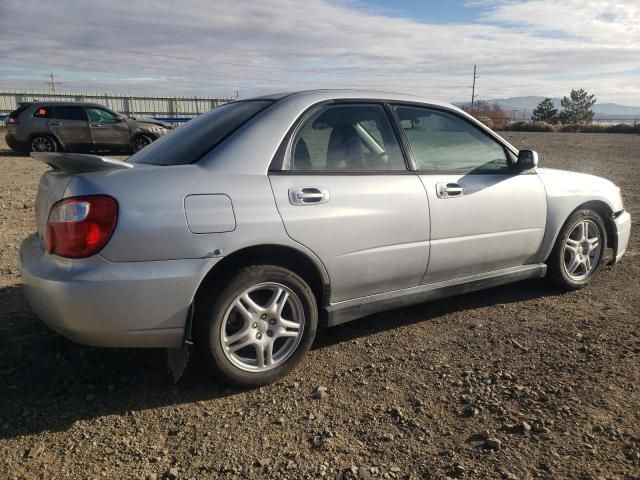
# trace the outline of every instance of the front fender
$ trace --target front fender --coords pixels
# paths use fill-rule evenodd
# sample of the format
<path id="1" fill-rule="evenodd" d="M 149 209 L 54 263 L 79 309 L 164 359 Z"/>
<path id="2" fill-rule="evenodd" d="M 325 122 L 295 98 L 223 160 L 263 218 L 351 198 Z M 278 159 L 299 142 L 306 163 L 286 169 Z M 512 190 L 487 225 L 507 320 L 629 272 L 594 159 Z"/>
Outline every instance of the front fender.
<path id="1" fill-rule="evenodd" d="M 556 239 L 567 218 L 578 208 L 588 203 L 599 205 L 602 212 L 606 211 L 607 217 L 603 219 L 606 223 L 611 221 L 611 215 L 624 209 L 618 187 L 610 181 L 600 177 L 574 172 L 544 168 L 539 168 L 538 174 L 544 185 L 546 191 L 548 211 L 545 231 L 542 246 L 534 262 L 545 262 L 553 248 Z"/>

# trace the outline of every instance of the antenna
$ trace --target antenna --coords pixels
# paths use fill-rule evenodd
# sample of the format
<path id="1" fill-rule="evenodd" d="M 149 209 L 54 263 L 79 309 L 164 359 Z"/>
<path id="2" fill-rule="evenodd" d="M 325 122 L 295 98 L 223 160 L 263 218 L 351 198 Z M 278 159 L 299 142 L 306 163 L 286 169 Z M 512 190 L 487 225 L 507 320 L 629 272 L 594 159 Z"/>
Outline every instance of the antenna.
<path id="1" fill-rule="evenodd" d="M 50 80 L 44 83 L 50 85 L 52 94 L 56 95 L 56 85 L 63 85 L 63 83 L 61 82 L 56 82 L 53 72 L 52 74 L 51 72 L 49 76 Z"/>

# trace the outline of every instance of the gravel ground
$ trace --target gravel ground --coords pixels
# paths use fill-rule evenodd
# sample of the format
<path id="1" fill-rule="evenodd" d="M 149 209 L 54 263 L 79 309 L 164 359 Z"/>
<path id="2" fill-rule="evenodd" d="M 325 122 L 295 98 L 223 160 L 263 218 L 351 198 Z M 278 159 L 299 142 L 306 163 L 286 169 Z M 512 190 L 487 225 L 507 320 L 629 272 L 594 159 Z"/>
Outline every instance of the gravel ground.
<path id="1" fill-rule="evenodd" d="M 559 293 L 540 281 L 526 282 L 380 314 L 319 333 L 313 349 L 295 372 L 278 384 L 251 391 L 233 391 L 216 385 L 203 368 L 192 363 L 178 386 L 171 383 L 162 350 L 97 349 L 74 344 L 49 331 L 32 315 L 23 295 L 16 257 L 21 239 L 34 230 L 33 209 L 38 178 L 45 168 L 27 157 L 14 155 L 0 143 L 0 448 L 0 478 L 180 478 L 373 478 L 640 479 L 640 257 L 640 158 L 640 135 L 505 133 L 516 146 L 534 148 L 541 153 L 541 164 L 602 175 L 620 185 L 635 222 L 628 254 L 618 266 L 604 268 L 596 282 L 579 292 Z M 326 387 L 326 394 L 314 395 L 319 386 Z"/>

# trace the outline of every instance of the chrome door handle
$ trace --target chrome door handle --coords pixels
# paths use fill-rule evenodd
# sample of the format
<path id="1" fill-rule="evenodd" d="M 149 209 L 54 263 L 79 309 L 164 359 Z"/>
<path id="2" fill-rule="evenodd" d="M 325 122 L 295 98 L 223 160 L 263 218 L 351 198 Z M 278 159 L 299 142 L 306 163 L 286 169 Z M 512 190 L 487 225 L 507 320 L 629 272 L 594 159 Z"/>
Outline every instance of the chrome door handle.
<path id="1" fill-rule="evenodd" d="M 103 126 L 102 124 L 96 123 L 89 123 L 90 127 L 95 128 L 102 128 Z"/>
<path id="2" fill-rule="evenodd" d="M 325 203 L 329 201 L 329 193 L 327 189 L 318 187 L 297 187 L 289 189 L 289 200 L 292 205 L 312 205 Z"/>
<path id="3" fill-rule="evenodd" d="M 436 183 L 436 193 L 439 198 L 443 198 L 458 197 L 464 195 L 464 187 L 456 183 Z"/>

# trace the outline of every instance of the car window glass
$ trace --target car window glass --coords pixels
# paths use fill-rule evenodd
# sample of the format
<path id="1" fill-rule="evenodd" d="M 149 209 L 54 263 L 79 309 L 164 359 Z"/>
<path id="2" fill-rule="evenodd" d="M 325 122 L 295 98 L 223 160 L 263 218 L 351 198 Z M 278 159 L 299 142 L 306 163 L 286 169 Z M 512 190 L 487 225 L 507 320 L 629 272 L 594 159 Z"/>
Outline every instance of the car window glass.
<path id="1" fill-rule="evenodd" d="M 93 122 L 110 123 L 116 123 L 117 119 L 115 115 L 103 109 L 99 108 L 91 107 L 87 107 L 87 112 L 89 119 L 89 121 Z"/>
<path id="2" fill-rule="evenodd" d="M 268 100 L 252 100 L 231 102 L 215 108 L 211 111 L 189 121 L 138 152 L 129 158 L 129 163 L 141 163 L 159 165 L 178 165 L 195 163 L 255 116 L 274 102 Z"/>
<path id="3" fill-rule="evenodd" d="M 503 146 L 480 129 L 456 115 L 443 111 L 419 107 L 395 106 L 394 109 L 400 121 L 419 170 L 440 171 L 453 171 L 462 173 L 499 172 L 505 171 L 510 167 Z"/>
<path id="4" fill-rule="evenodd" d="M 289 164 L 291 170 L 367 171 L 406 171 L 405 162 L 396 137 L 384 108 L 380 105 L 368 104 L 350 104 L 348 105 L 333 105 L 321 107 L 301 128 L 293 139 Z"/>
<path id="5" fill-rule="evenodd" d="M 84 108 L 80 107 L 72 106 L 56 106 L 54 112 L 55 110 L 55 118 L 65 120 L 87 120 Z"/>
<path id="6" fill-rule="evenodd" d="M 48 107 L 40 107 L 38 108 L 37 108 L 33 115 L 34 117 L 41 118 L 49 118 L 51 115 L 51 109 Z"/>

